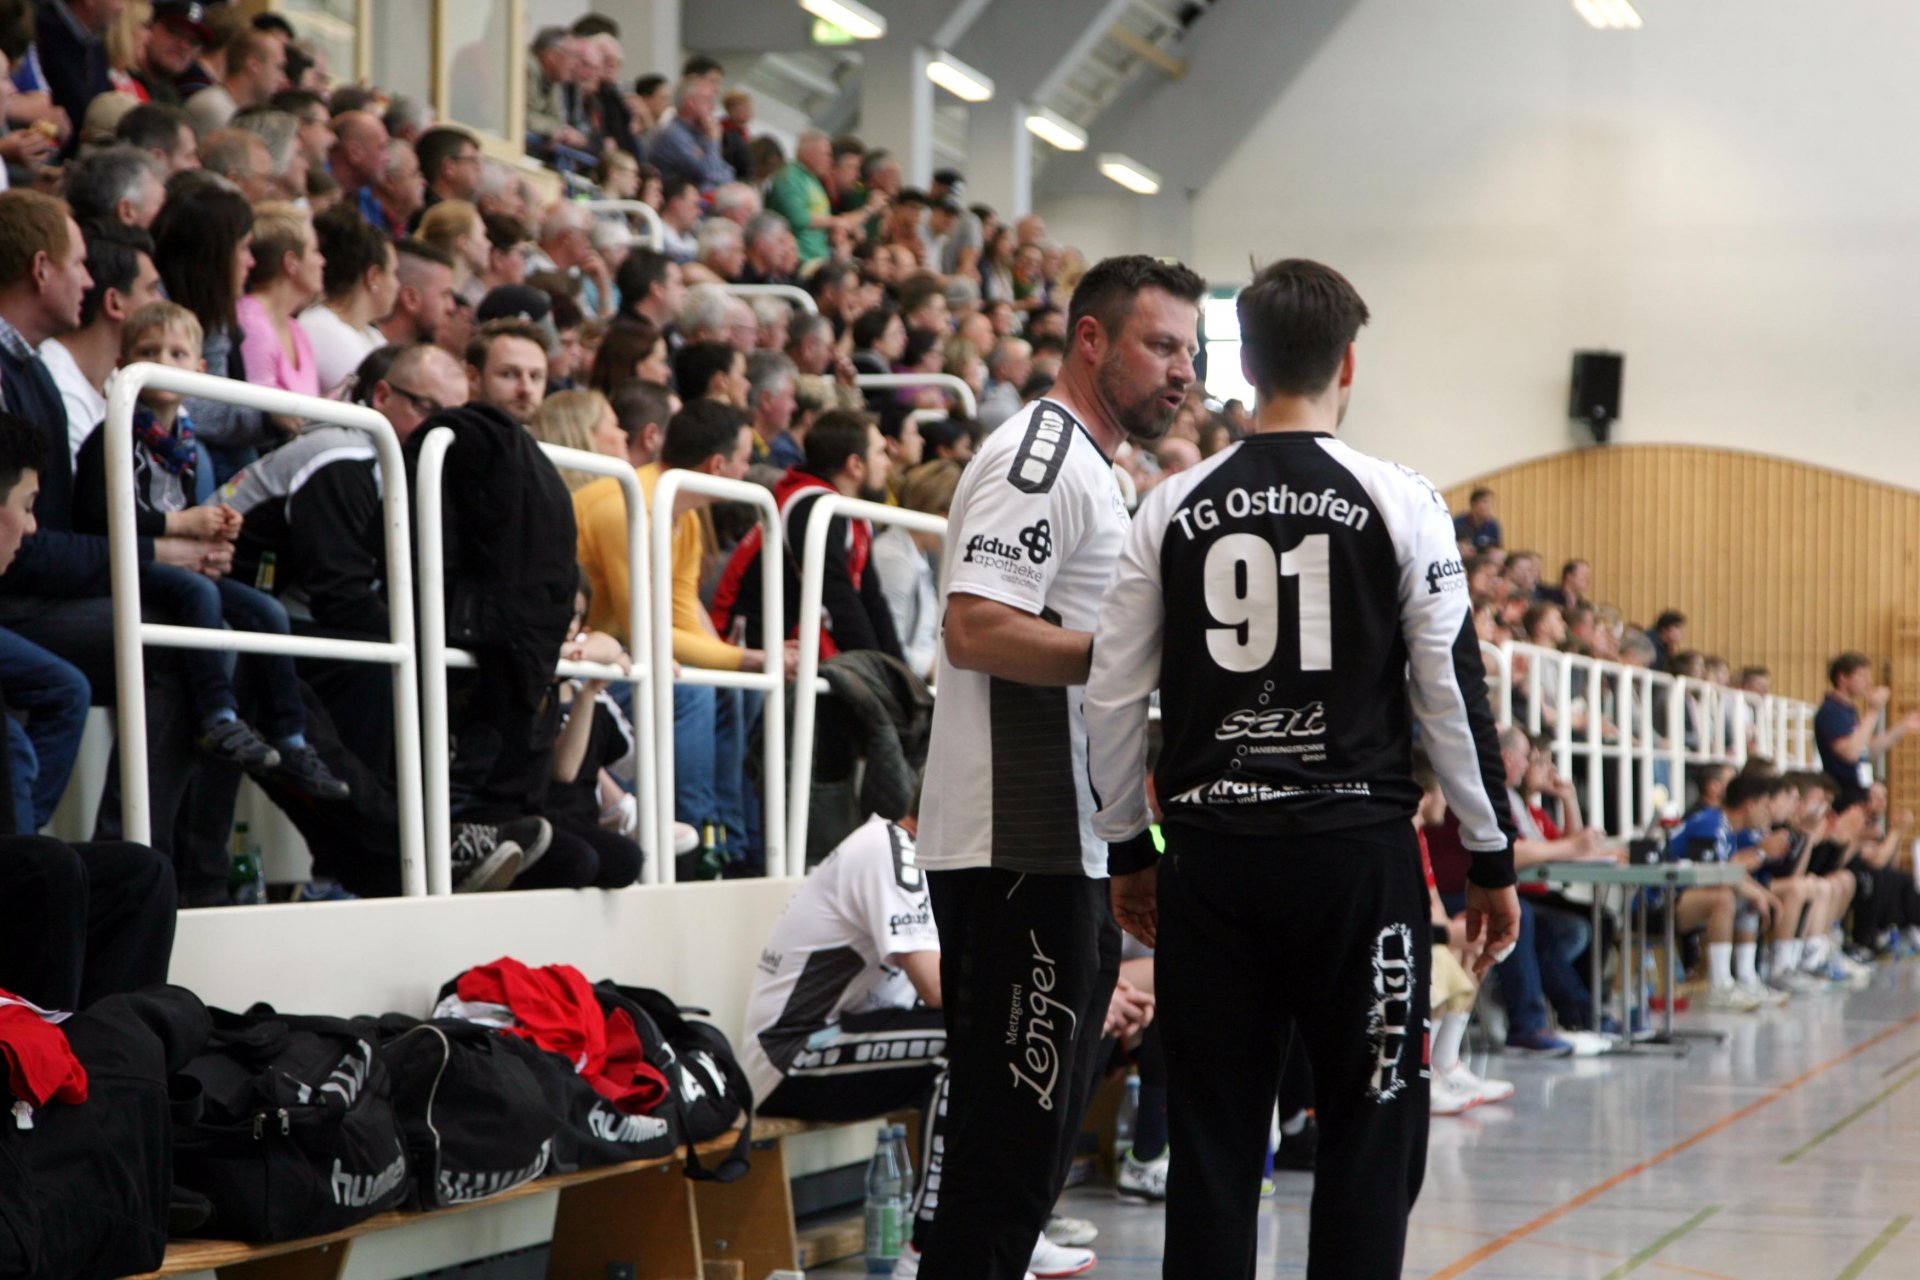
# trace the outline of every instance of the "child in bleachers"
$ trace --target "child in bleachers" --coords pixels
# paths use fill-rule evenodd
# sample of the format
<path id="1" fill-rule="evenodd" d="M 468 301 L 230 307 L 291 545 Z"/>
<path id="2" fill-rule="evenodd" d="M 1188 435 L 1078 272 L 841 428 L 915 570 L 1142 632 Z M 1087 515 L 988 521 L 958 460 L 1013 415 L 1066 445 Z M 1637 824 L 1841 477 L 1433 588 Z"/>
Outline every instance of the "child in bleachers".
<path id="1" fill-rule="evenodd" d="M 304 738 L 305 718 L 292 658 L 251 654 L 242 660 L 237 673 L 251 678 L 250 700 L 265 713 L 264 735 L 239 716 L 239 697 L 223 654 L 205 650 L 177 650 L 200 716 L 198 746 L 204 754 L 257 775 L 269 775 L 293 790 L 321 799 L 345 799 L 350 788 L 332 774 Z M 179 536 L 230 542 L 239 532 L 241 517 L 228 506 L 196 506 L 196 460 L 193 431 L 179 394 L 150 387 L 142 390 L 133 423 L 136 527 L 141 537 Z M 284 635 L 289 632 L 288 614 L 272 597 L 213 572 L 200 572 L 154 559 L 139 566 L 142 604 L 169 623 L 208 629 L 223 627 Z M 202 373 L 202 327 L 191 311 L 171 301 L 144 305 L 127 321 L 122 334 L 122 366 L 143 361 Z M 104 423 L 81 448 L 76 485 L 76 524 L 105 532 Z"/>

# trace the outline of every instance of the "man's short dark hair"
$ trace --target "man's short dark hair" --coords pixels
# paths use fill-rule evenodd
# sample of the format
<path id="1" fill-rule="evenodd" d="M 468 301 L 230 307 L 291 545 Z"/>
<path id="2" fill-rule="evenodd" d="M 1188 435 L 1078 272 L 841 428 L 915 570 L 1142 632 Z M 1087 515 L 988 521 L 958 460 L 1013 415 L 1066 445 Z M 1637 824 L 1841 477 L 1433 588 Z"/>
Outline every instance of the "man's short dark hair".
<path id="1" fill-rule="evenodd" d="M 851 457 L 865 457 L 869 447 L 871 420 L 865 413 L 848 410 L 835 410 L 819 416 L 806 433 L 804 471 L 823 480 L 830 480 L 842 471 Z"/>
<path id="2" fill-rule="evenodd" d="M 682 174 L 676 174 L 662 178 L 662 202 L 663 206 L 679 198 L 690 188 L 698 195 L 698 185 L 693 179 Z"/>
<path id="3" fill-rule="evenodd" d="M 704 76 L 717 73 L 724 74 L 724 68 L 720 62 L 708 55 L 696 54 L 689 56 L 683 64 L 681 73 L 682 79 Z"/>
<path id="4" fill-rule="evenodd" d="M 327 101 L 321 95 L 310 90 L 289 88 L 273 95 L 269 104 L 274 110 L 293 115 L 298 119 L 304 120 L 304 113 L 314 106 L 320 107 L 323 111 L 327 109 Z"/>
<path id="5" fill-rule="evenodd" d="M 828 290 L 836 287 L 844 288 L 851 277 L 857 280 L 858 270 L 850 263 L 826 258 L 807 275 L 803 283 L 808 292 L 817 300 Z"/>
<path id="6" fill-rule="evenodd" d="M 603 14 L 590 12 L 575 21 L 570 28 L 571 34 L 578 38 L 583 38 L 606 34 L 619 38 L 621 30 L 617 21 Z"/>
<path id="7" fill-rule="evenodd" d="M 671 415 L 672 394 L 668 389 L 638 378 L 629 378 L 619 381 L 607 398 L 623 431 L 630 439 L 649 425 L 659 425 L 664 428 Z"/>
<path id="8" fill-rule="evenodd" d="M 634 90 L 637 96 L 644 98 L 649 97 L 656 93 L 667 84 L 667 77 L 657 73 L 649 73 L 637 77 L 634 83 Z"/>
<path id="9" fill-rule="evenodd" d="M 729 374 L 739 354 L 731 345 L 717 342 L 688 343 L 674 356 L 673 367 L 675 385 L 682 397 L 689 401 L 708 396 L 714 376 Z"/>
<path id="10" fill-rule="evenodd" d="M 144 254 L 150 261 L 154 254 L 154 243 L 147 231 L 125 225 L 113 218 L 95 218 L 81 224 L 87 255 L 87 265 L 93 283 L 83 296 L 80 315 L 80 326 L 85 329 L 99 317 L 108 289 L 116 290 L 124 295 L 130 292 L 139 275 L 140 257 Z"/>
<path id="11" fill-rule="evenodd" d="M 46 437 L 41 430 L 18 416 L 0 410 L 0 503 L 9 498 L 25 471 L 43 468 L 47 447 Z"/>
<path id="12" fill-rule="evenodd" d="M 492 250 L 504 252 L 531 240 L 531 232 L 523 220 L 513 215 L 490 212 L 482 215 L 484 229 Z"/>
<path id="13" fill-rule="evenodd" d="M 1122 333 L 1136 298 L 1144 289 L 1158 289 L 1198 306 L 1208 290 L 1204 279 L 1184 265 L 1145 255 L 1124 255 L 1102 259 L 1089 269 L 1074 290 L 1067 325 L 1069 334 L 1075 333 L 1082 318 L 1091 316 L 1111 338 Z"/>
<path id="14" fill-rule="evenodd" d="M 1738 679 L 1742 686 L 1754 679 L 1770 678 L 1771 674 L 1770 669 L 1763 665 L 1748 665 L 1741 669 Z"/>
<path id="15" fill-rule="evenodd" d="M 1586 561 L 1579 559 L 1570 559 L 1563 564 L 1560 574 L 1560 580 L 1562 581 L 1571 576 L 1581 567 L 1587 565 Z"/>
<path id="16" fill-rule="evenodd" d="M 352 203 L 342 203 L 329 209 L 314 220 L 316 241 L 325 260 L 323 270 L 323 292 L 328 298 L 344 297 L 363 281 L 368 270 L 386 266 L 393 241 L 384 233 L 365 221 Z"/>
<path id="17" fill-rule="evenodd" d="M 1477 503 L 1484 498 L 1491 498 L 1495 496 L 1492 489 L 1485 487 L 1477 487 L 1470 493 L 1470 503 Z"/>
<path id="18" fill-rule="evenodd" d="M 730 457 L 737 446 L 740 428 L 747 423 L 744 414 L 733 406 L 709 399 L 696 399 L 689 402 L 667 422 L 661 458 L 664 466 L 670 468 L 698 469 L 712 456 Z"/>
<path id="19" fill-rule="evenodd" d="M 1688 620 L 1685 614 L 1676 610 L 1666 610 L 1659 614 L 1654 623 L 1653 630 L 1656 634 L 1675 626 L 1684 626 Z"/>
<path id="20" fill-rule="evenodd" d="M 128 110 L 120 119 L 115 128 L 115 136 L 121 141 L 144 150 L 158 150 L 170 155 L 180 147 L 180 126 L 193 127 L 192 120 L 182 108 L 168 104 L 146 103 Z"/>
<path id="21" fill-rule="evenodd" d="M 1829 686 L 1836 685 L 1844 678 L 1863 668 L 1871 667 L 1871 661 L 1865 654 L 1855 651 L 1847 651 L 1839 654 L 1830 660 L 1828 667 Z"/>
<path id="22" fill-rule="evenodd" d="M 673 260 L 663 253 L 649 249 L 635 249 L 623 260 L 616 272 L 616 285 L 622 299 L 622 310 L 632 314 L 638 314 L 636 308 L 650 293 L 655 285 L 663 283 Z"/>
<path id="23" fill-rule="evenodd" d="M 299 38 L 291 22 L 280 13 L 258 13 L 250 20 L 252 29 L 277 35 L 287 40 L 294 40 Z"/>
<path id="24" fill-rule="evenodd" d="M 871 350 L 874 344 L 883 337 L 891 321 L 901 314 L 891 307 L 882 305 L 865 312 L 855 319 L 852 326 L 852 340 L 856 350 Z"/>
<path id="25" fill-rule="evenodd" d="M 476 370 L 484 371 L 494 345 L 502 338 L 512 338 L 527 341 L 539 347 L 545 355 L 550 355 L 550 340 L 545 330 L 538 325 L 517 317 L 503 317 L 490 320 L 481 325 L 469 341 L 465 355 L 466 363 Z"/>
<path id="26" fill-rule="evenodd" d="M 414 145 L 421 172 L 429 186 L 439 179 L 441 165 L 458 154 L 465 147 L 479 147 L 476 139 L 464 130 L 443 125 L 430 128 L 421 135 Z"/>
<path id="27" fill-rule="evenodd" d="M 407 238 L 393 243 L 398 255 L 453 269 L 456 262 L 450 252 L 438 246 L 416 238 Z"/>
<path id="28" fill-rule="evenodd" d="M 1769 797 L 1777 788 L 1777 778 L 1756 773 L 1740 772 L 1728 781 L 1723 801 L 1723 809 L 1736 810 L 1755 800 Z"/>
<path id="29" fill-rule="evenodd" d="M 1326 390 L 1338 371 L 1346 351 L 1370 317 L 1367 306 L 1344 275 L 1330 267 L 1306 259 L 1285 259 L 1262 268 L 1236 301 L 1244 355 L 1256 390 L 1263 396 L 1315 396 Z"/>

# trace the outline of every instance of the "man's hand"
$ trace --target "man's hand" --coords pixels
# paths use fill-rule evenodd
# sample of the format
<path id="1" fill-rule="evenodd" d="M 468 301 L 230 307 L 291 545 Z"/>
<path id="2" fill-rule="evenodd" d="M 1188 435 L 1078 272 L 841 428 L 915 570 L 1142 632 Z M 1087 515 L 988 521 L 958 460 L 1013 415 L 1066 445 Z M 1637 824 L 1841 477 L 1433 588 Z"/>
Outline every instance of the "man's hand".
<path id="1" fill-rule="evenodd" d="M 215 580 L 231 574 L 234 558 L 234 547 L 232 543 L 218 540 L 199 544 L 203 549 L 203 559 L 198 571 Z"/>
<path id="2" fill-rule="evenodd" d="M 1870 707 L 1877 710 L 1886 706 L 1891 699 L 1891 689 L 1885 685 L 1874 687 L 1868 696 L 1867 702 Z"/>
<path id="3" fill-rule="evenodd" d="M 223 508 L 215 506 L 197 506 L 178 511 L 166 513 L 166 526 L 170 536 L 199 540 L 211 540 L 225 537 L 226 521 L 222 514 Z"/>
<path id="4" fill-rule="evenodd" d="M 157 563 L 172 565 L 215 578 L 223 576 L 231 571 L 233 560 L 233 546 L 230 542 L 168 535 L 154 539 L 154 558 Z"/>
<path id="5" fill-rule="evenodd" d="M 631 673 L 631 660 L 616 638 L 606 633 L 587 631 L 569 639 L 562 645 L 561 659 L 616 666 L 624 673 Z"/>
<path id="6" fill-rule="evenodd" d="M 1157 878 L 1158 868 L 1157 864 L 1139 871 L 1114 877 L 1110 881 L 1110 898 L 1115 919 L 1121 929 L 1148 948 L 1154 948 L 1157 938 Z"/>
<path id="7" fill-rule="evenodd" d="M 1116 981 L 1103 1029 L 1103 1036 L 1126 1038 L 1142 1030 L 1153 1020 L 1156 997 L 1139 989 L 1122 977 Z"/>
<path id="8" fill-rule="evenodd" d="M 1469 882 L 1466 891 L 1466 941 L 1479 949 L 1471 967 L 1476 979 L 1483 979 L 1496 962 L 1505 958 L 1517 943 L 1520 924 L 1519 902 L 1516 888 L 1510 885 L 1499 889 L 1488 889 Z"/>

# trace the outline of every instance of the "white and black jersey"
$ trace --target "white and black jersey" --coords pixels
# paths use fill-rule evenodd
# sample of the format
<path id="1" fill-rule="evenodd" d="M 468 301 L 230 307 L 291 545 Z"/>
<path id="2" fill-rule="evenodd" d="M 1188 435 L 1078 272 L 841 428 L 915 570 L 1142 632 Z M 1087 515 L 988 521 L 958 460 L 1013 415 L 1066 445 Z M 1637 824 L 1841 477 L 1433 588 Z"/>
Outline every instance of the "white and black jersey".
<path id="1" fill-rule="evenodd" d="M 916 863 L 914 841 L 906 831 L 876 815 L 856 830 L 808 876 L 775 927 L 758 964 L 749 1001 L 740 1061 L 757 1100 L 762 1100 L 802 1061 L 818 1074 L 829 1074 L 833 1065 L 823 1060 L 827 1053 L 846 1053 L 851 1071 L 876 1044 L 853 1045 L 853 1036 L 831 1035 L 831 1046 L 819 1039 L 846 1017 L 876 1010 L 912 1008 L 919 998 L 908 975 L 889 961 L 908 954 L 941 950 L 924 879 Z"/>
<path id="2" fill-rule="evenodd" d="M 1254 436 L 1153 489 L 1138 512 L 1100 616 L 1086 706 L 1093 784 L 1103 801 L 1095 832 L 1115 842 L 1139 833 L 1148 820 L 1143 784 L 1148 698 L 1159 688 L 1165 741 L 1154 781 L 1167 821 L 1234 835 L 1315 834 L 1412 817 L 1420 794 L 1409 773 L 1414 718 L 1485 887 L 1514 881 L 1505 781 L 1464 574 L 1445 502 L 1423 477 L 1316 433 L 1268 433 Z"/>
<path id="3" fill-rule="evenodd" d="M 938 871 L 982 866 L 1025 873 L 1105 875 L 1106 848 L 1092 833 L 1093 796 L 1088 784 L 1083 688 L 1033 686 L 955 667 L 946 655 L 944 626 L 938 656 L 936 701 L 920 829 L 922 864 Z M 1072 630 L 1092 632 L 1129 521 L 1110 462 L 1072 412 L 1044 398 L 1025 408 L 988 437 L 964 472 L 951 504 L 941 592 L 942 610 L 954 594 L 980 595 Z"/>

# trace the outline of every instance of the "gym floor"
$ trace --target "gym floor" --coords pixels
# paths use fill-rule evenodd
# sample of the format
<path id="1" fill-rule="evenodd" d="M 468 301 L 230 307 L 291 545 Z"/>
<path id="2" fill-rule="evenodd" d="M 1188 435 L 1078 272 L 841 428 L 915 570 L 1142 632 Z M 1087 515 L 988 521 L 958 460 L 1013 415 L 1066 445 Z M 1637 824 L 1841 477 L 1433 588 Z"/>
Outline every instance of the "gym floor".
<path id="1" fill-rule="evenodd" d="M 1474 1070 L 1512 1080 L 1519 1088 L 1512 1103 L 1433 1121 L 1427 1179 L 1411 1221 L 1406 1280 L 1619 1280 L 1630 1275 L 1697 1280 L 1909 1280 L 1920 1273 L 1920 987 L 1920 962 L 1877 965 L 1872 986 L 1862 991 L 1797 998 L 1785 1007 L 1752 1015 L 1682 1014 L 1680 1029 L 1726 1031 L 1725 1041 L 1695 1040 L 1687 1056 L 1646 1055 L 1553 1061 L 1474 1058 Z M 1118 1200 L 1103 1187 L 1069 1191 L 1060 1210 L 1100 1226 L 1098 1280 L 1143 1280 L 1160 1275 L 1161 1210 Z M 1303 1274 L 1311 1174 L 1279 1174 L 1276 1196 L 1261 1207 L 1260 1276 Z M 858 1260 L 813 1275 L 860 1275 Z"/>

